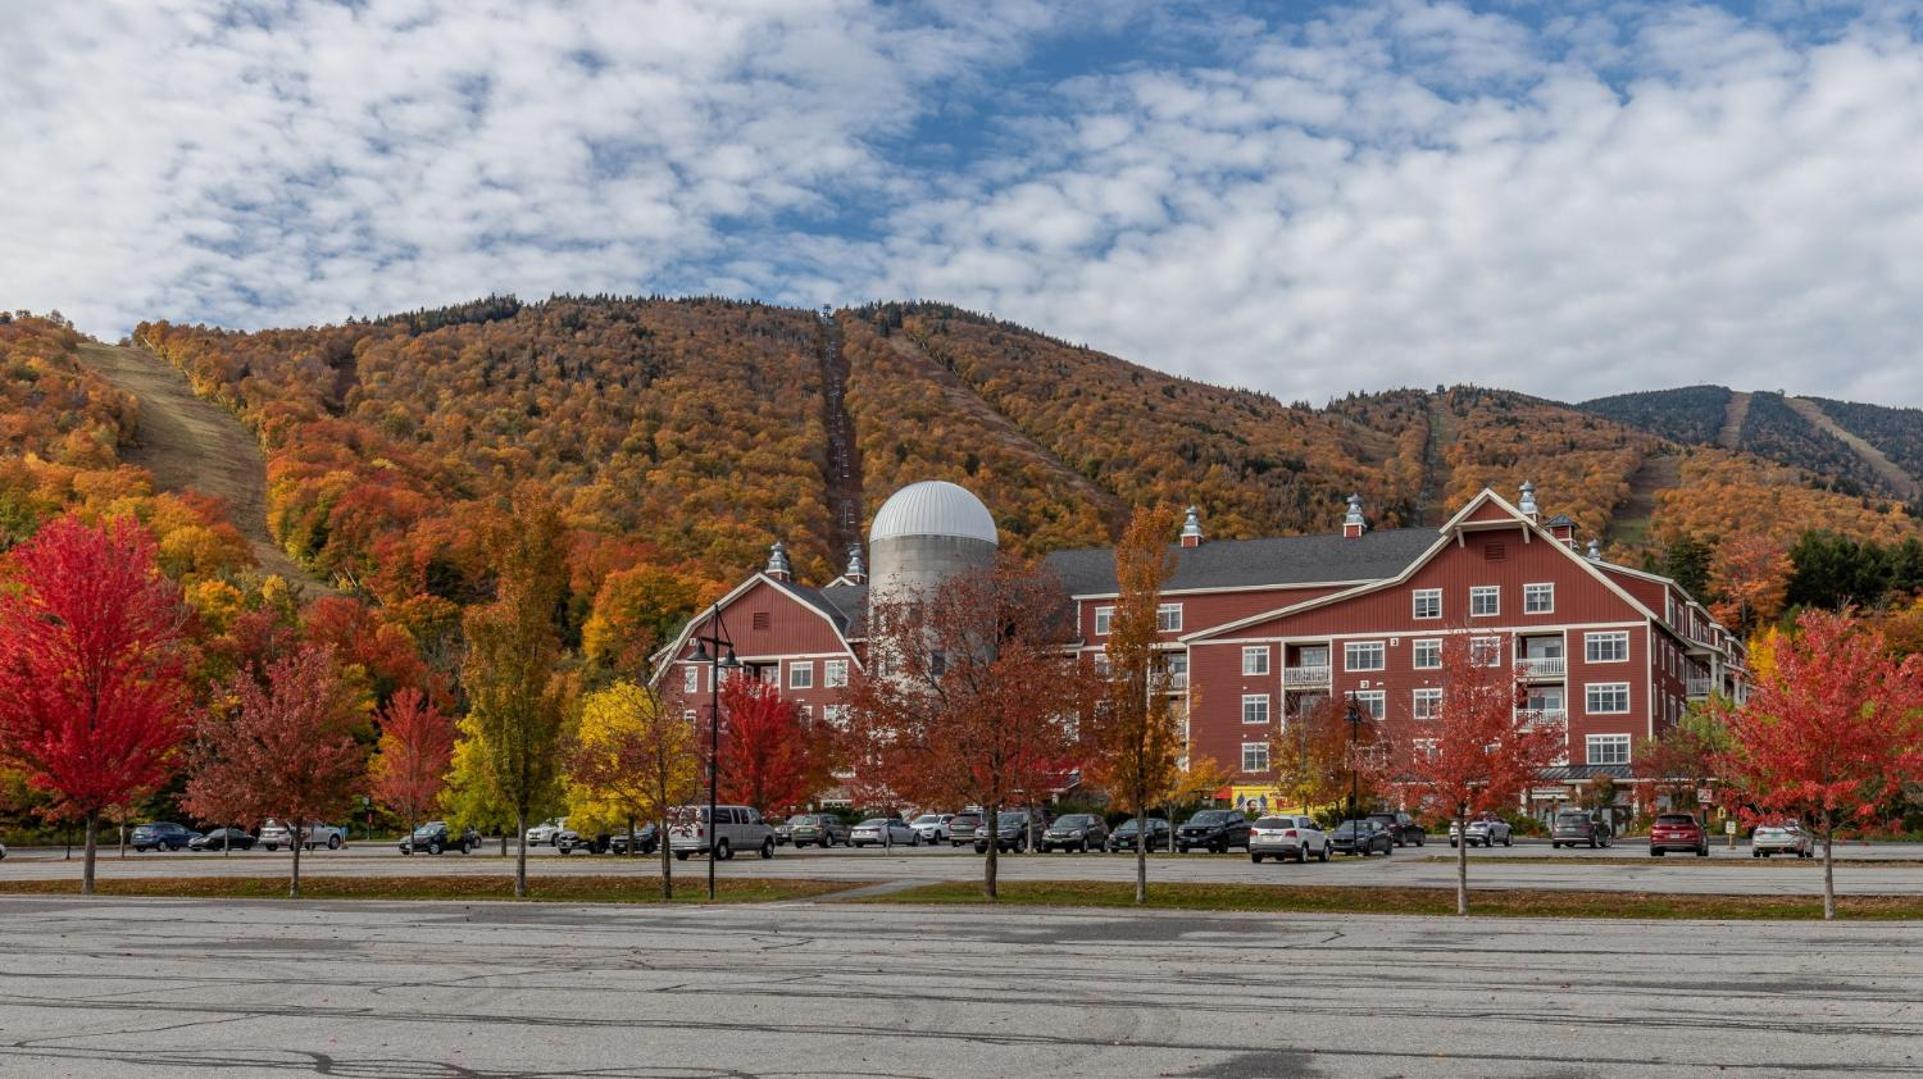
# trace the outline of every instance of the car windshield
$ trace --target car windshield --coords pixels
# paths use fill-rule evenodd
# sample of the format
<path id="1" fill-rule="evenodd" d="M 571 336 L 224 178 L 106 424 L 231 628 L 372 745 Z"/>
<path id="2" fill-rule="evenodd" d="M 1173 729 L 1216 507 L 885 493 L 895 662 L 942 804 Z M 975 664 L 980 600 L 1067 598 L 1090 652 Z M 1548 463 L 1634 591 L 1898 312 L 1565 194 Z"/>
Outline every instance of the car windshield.
<path id="1" fill-rule="evenodd" d="M 951 824 L 976 824 L 980 822 L 981 818 L 978 814 L 959 814 L 951 819 Z"/>
<path id="2" fill-rule="evenodd" d="M 1226 811 L 1204 811 L 1196 814 L 1190 819 L 1190 823 L 1195 824 L 1207 825 L 1221 823 L 1227 820 L 1229 815 Z"/>
<path id="3" fill-rule="evenodd" d="M 1094 821 L 1090 815 L 1066 815 L 1056 821 L 1057 826 L 1066 828 L 1087 827 Z"/>
<path id="4" fill-rule="evenodd" d="M 870 818 L 861 822 L 861 827 L 881 828 L 889 823 L 888 819 L 884 818 Z"/>
<path id="5" fill-rule="evenodd" d="M 998 818 L 999 824 L 1003 826 L 1018 825 L 1026 823 L 1026 813 L 1019 811 L 1002 812 Z"/>
<path id="6" fill-rule="evenodd" d="M 1563 813 L 1558 815 L 1558 823 L 1569 824 L 1585 824 L 1589 822 L 1589 818 L 1587 814 L 1578 812 L 1576 813 Z"/>
<path id="7" fill-rule="evenodd" d="M 1692 825 L 1696 823 L 1692 816 L 1685 814 L 1663 814 L 1658 816 L 1655 823 L 1661 825 L 1679 825 L 1683 826 Z"/>
<path id="8" fill-rule="evenodd" d="M 1266 817 L 1257 820 L 1253 826 L 1259 828 L 1284 828 L 1293 826 L 1293 821 L 1280 817 Z"/>
<path id="9" fill-rule="evenodd" d="M 939 815 L 935 814 L 923 814 L 915 819 L 914 824 L 937 824 L 941 823 L 941 819 Z"/>
<path id="10" fill-rule="evenodd" d="M 434 822 L 418 827 L 413 834 L 417 836 L 428 836 L 442 829 L 446 826 L 439 822 Z"/>
<path id="11" fill-rule="evenodd" d="M 1352 834 L 1358 831 L 1368 831 L 1371 822 L 1350 820 L 1343 822 L 1338 828 L 1336 834 Z"/>

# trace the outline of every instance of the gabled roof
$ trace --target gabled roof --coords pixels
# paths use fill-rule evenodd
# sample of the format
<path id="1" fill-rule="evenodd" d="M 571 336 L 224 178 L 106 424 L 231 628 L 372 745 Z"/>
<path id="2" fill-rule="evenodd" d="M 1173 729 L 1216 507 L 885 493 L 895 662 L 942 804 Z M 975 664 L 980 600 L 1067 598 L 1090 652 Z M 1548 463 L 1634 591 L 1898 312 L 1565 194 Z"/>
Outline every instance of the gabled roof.
<path id="1" fill-rule="evenodd" d="M 657 681 L 665 674 L 666 666 L 660 662 L 664 658 L 678 656 L 684 649 L 695 627 L 717 609 L 723 611 L 758 584 L 766 584 L 798 601 L 817 613 L 835 630 L 843 645 L 853 652 L 848 642 L 851 631 L 864 621 L 866 586 L 833 586 L 822 590 L 779 580 L 763 572 L 753 574 L 710 607 L 697 611 L 681 626 L 670 644 L 656 652 L 651 658 L 655 666 L 653 680 Z"/>
<path id="2" fill-rule="evenodd" d="M 1330 534 L 1239 540 L 1213 540 L 1192 548 L 1169 546 L 1176 567 L 1164 590 L 1170 592 L 1214 588 L 1283 587 L 1317 584 L 1351 584 L 1395 575 L 1436 541 L 1436 531 L 1425 528 L 1406 528 L 1368 532 L 1356 539 Z M 1118 593 L 1113 548 L 1061 550 L 1046 556 L 1045 563 L 1059 577 L 1070 596 L 1106 596 Z"/>

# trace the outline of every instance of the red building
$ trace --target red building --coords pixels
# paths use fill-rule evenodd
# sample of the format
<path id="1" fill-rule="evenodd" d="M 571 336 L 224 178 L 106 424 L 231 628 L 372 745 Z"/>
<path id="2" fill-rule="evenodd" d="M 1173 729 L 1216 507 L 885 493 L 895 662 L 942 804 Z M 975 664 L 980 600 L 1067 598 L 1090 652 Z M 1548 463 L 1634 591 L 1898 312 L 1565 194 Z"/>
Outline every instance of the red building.
<path id="1" fill-rule="evenodd" d="M 1439 528 L 1370 529 L 1355 497 L 1340 534 L 1210 542 L 1194 509 L 1171 549 L 1175 567 L 1160 604 L 1169 690 L 1182 698 L 1191 757 L 1211 756 L 1238 776 L 1227 796 L 1238 803 L 1270 796 L 1269 740 L 1294 716 L 1333 696 L 1354 700 L 1368 715 L 1418 722 L 1439 701 L 1441 641 L 1462 634 L 1492 662 L 1520 664 L 1530 685 L 1529 707 L 1568 729 L 1567 760 L 1544 776 L 1534 798 L 1544 808 L 1574 796 L 1574 788 L 1600 775 L 1629 779 L 1637 740 L 1655 735 L 1711 690 L 1740 698 L 1745 678 L 1741 645 L 1673 581 L 1602 561 L 1593 542 L 1580 551 L 1574 523 L 1564 516 L 1542 521 L 1532 487 L 1526 484 L 1516 505 L 1485 489 Z M 808 708 L 833 719 L 847 671 L 861 664 L 868 582 L 855 551 L 849 573 L 819 590 L 793 583 L 778 544 L 766 569 L 724 598 L 718 609 L 742 662 Z M 897 501 L 913 502 L 915 534 L 993 536 L 984 508 L 958 486 L 917 484 L 898 494 L 877 516 L 873 539 L 882 546 L 904 543 Z M 1082 649 L 1099 663 L 1117 593 L 1112 550 L 1057 551 L 1045 560 L 1077 607 Z M 707 672 L 694 668 L 689 634 L 669 652 L 679 660 L 667 674 L 690 693 L 705 693 Z"/>

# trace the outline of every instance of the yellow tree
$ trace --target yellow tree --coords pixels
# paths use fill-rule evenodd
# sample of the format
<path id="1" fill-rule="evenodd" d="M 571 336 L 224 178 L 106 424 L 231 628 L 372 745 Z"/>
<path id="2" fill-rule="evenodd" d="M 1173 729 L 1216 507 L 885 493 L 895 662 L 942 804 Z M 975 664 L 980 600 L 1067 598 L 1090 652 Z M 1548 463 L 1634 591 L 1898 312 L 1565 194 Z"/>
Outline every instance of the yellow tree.
<path id="1" fill-rule="evenodd" d="M 565 790 L 570 816 L 613 825 L 626 824 L 630 851 L 637 851 L 633 833 L 638 820 L 655 823 L 661 864 L 662 898 L 673 898 L 672 861 L 667 832 L 671 810 L 696 798 L 700 774 L 698 744 L 692 723 L 666 704 L 655 690 L 644 683 L 618 681 L 586 697 L 574 742 L 566 758 Z"/>
<path id="2" fill-rule="evenodd" d="M 1308 813 L 1313 807 L 1335 802 L 1349 793 L 1349 744 L 1342 706 L 1333 698 L 1325 698 L 1318 706 L 1302 714 L 1287 717 L 1271 740 L 1271 760 L 1278 794 Z"/>
<path id="3" fill-rule="evenodd" d="M 1088 733 L 1094 750 L 1089 763 L 1091 778 L 1137 819 L 1138 836 L 1146 837 L 1146 816 L 1153 799 L 1173 782 L 1182 745 L 1181 732 L 1169 692 L 1169 674 L 1159 652 L 1158 605 L 1160 595 L 1175 565 L 1167 543 L 1177 524 L 1173 507 L 1138 508 L 1114 552 L 1118 593 L 1106 647 L 1110 676 L 1105 696 Z M 1147 903 L 1147 841 L 1136 843 L 1136 904 Z"/>

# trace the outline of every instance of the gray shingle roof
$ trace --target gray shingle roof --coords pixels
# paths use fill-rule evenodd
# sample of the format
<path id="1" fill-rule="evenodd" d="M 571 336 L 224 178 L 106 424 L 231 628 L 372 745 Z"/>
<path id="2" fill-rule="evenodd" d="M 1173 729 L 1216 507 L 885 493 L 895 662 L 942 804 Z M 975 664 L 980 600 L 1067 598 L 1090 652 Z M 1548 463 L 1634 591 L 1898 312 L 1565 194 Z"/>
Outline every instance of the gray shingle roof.
<path id="1" fill-rule="evenodd" d="M 1403 528 L 1368 532 L 1355 540 L 1332 534 L 1255 539 L 1206 541 L 1196 548 L 1170 547 L 1177 565 L 1167 588 L 1174 590 L 1377 580 L 1397 575 L 1441 537 L 1434 528 Z M 1061 579 L 1071 595 L 1103 595 L 1117 592 L 1112 548 L 1093 548 L 1061 551 L 1048 555 L 1044 561 Z"/>

